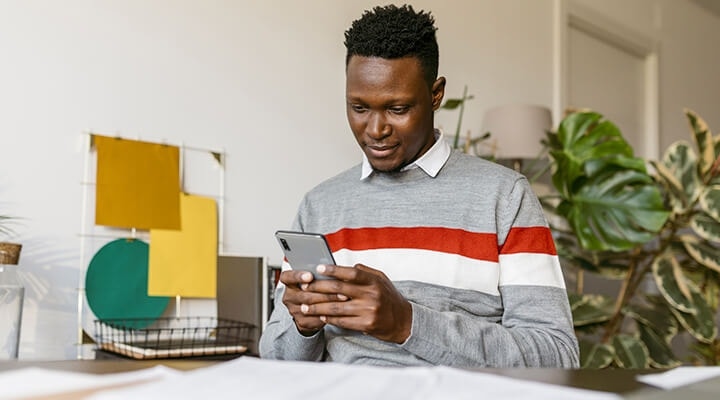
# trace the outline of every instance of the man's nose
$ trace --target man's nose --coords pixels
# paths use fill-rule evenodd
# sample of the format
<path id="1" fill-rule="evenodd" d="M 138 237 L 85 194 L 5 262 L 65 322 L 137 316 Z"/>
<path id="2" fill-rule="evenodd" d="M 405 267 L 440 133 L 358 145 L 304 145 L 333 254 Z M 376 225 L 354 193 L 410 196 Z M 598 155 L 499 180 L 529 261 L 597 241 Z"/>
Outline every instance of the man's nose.
<path id="1" fill-rule="evenodd" d="M 387 122 L 384 113 L 380 112 L 373 112 L 370 113 L 368 122 L 366 127 L 366 131 L 367 135 L 373 138 L 382 138 L 390 134 L 391 130 L 390 126 Z"/>

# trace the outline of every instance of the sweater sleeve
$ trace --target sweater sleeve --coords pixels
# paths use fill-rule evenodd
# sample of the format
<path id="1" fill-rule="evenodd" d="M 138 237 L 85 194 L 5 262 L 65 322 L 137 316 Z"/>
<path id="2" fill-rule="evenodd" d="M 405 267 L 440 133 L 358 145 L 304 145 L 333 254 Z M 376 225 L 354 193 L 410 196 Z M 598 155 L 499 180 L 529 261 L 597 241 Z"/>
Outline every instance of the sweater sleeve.
<path id="1" fill-rule="evenodd" d="M 501 290 L 505 307 L 501 323 L 489 321 L 482 317 L 469 317 L 455 313 L 438 311 L 413 302 L 413 321 L 411 335 L 401 347 L 419 357 L 437 365 L 487 367 L 552 367 L 575 368 L 579 364 L 577 343 L 572 327 L 569 308 L 564 290 L 529 286 Z"/>
<path id="2" fill-rule="evenodd" d="M 499 321 L 489 319 L 485 316 L 476 316 L 441 310 L 423 306 L 421 298 L 413 303 L 413 320 L 411 334 L 402 347 L 406 350 L 434 364 L 503 367 L 577 367 L 579 363 L 578 343 L 574 332 L 571 312 L 560 265 L 552 237 L 539 202 L 525 178 L 519 178 L 508 193 L 499 200 L 495 212 L 498 229 L 499 276 L 498 287 L 502 315 Z"/>
<path id="3" fill-rule="evenodd" d="M 260 358 L 305 361 L 320 361 L 323 357 L 325 345 L 324 330 L 321 330 L 313 336 L 307 337 L 299 333 L 291 316 L 282 301 L 284 286 L 281 282 L 275 291 L 274 309 L 267 323 L 259 342 Z"/>

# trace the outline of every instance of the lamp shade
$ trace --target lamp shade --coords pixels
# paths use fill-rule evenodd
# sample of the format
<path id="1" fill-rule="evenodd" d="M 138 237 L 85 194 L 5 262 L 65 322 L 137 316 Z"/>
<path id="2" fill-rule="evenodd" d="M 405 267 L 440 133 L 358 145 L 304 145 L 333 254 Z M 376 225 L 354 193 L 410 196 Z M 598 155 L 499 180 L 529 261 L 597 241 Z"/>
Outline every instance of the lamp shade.
<path id="1" fill-rule="evenodd" d="M 486 111 L 483 117 L 482 128 L 482 133 L 491 132 L 491 139 L 495 145 L 497 158 L 534 158 L 538 156 L 541 150 L 541 141 L 545 136 L 545 132 L 552 128 L 552 117 L 550 109 L 542 106 L 521 104 L 510 104 L 492 108 Z"/>

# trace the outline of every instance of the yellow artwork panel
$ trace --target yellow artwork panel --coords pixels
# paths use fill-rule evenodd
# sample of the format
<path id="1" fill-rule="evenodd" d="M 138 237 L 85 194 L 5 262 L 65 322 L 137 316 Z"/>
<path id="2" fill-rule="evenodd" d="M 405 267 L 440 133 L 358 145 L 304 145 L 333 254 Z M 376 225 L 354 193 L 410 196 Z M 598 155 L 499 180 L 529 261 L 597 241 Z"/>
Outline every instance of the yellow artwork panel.
<path id="1" fill-rule="evenodd" d="M 172 296 L 210 298 L 216 298 L 218 237 L 218 219 L 216 202 L 213 198 L 184 194 L 180 194 L 181 212 L 181 230 L 150 229 L 148 296 Z"/>
<path id="2" fill-rule="evenodd" d="M 179 164 L 179 148 L 175 146 L 137 141 L 97 135 L 93 135 L 93 140 L 97 150 L 96 196 L 95 223 L 99 225 L 124 228 L 149 229 L 157 228 L 168 229 L 180 229 L 180 207 L 178 194 L 180 193 Z"/>

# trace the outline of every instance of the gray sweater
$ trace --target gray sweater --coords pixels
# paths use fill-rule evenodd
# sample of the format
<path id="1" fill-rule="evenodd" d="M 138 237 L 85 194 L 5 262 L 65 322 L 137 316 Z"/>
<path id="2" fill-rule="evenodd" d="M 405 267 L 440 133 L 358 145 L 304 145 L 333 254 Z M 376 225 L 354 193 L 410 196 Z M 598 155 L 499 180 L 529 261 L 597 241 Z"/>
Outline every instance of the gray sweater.
<path id="1" fill-rule="evenodd" d="M 498 164 L 454 151 L 435 178 L 418 168 L 396 173 L 375 173 L 360 181 L 360 165 L 354 167 L 322 183 L 306 194 L 298 210 L 293 229 L 326 234 L 338 266 L 360 263 L 383 271 L 412 306 L 412 325 L 410 337 L 402 344 L 388 343 L 360 333 L 328 325 L 314 336 L 304 337 L 297 330 L 282 300 L 284 287 L 281 283 L 276 290 L 275 308 L 260 341 L 260 353 L 262 358 L 322 361 L 379 365 L 441 365 L 471 367 L 578 367 L 578 347 L 563 278 L 552 237 L 538 200 L 523 176 Z"/>

